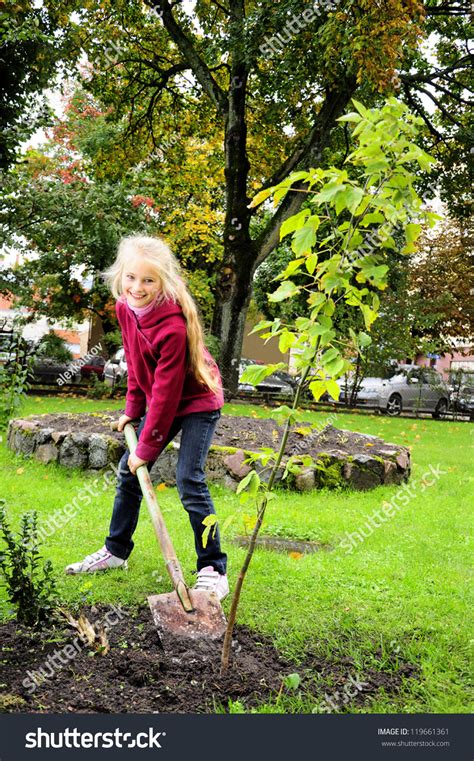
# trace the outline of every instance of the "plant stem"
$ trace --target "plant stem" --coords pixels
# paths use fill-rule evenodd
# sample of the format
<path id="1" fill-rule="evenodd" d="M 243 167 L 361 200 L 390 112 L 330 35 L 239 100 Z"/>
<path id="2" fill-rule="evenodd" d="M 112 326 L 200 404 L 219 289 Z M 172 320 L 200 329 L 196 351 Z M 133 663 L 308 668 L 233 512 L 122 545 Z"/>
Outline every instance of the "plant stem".
<path id="1" fill-rule="evenodd" d="M 276 459 L 271 472 L 265 493 L 263 494 L 261 503 L 257 510 L 257 519 L 251 535 L 248 549 L 238 577 L 232 598 L 224 640 L 221 657 L 220 676 L 224 674 L 228 667 L 232 640 L 232 636 L 243 583 L 254 551 L 258 534 L 262 525 L 268 500 L 267 494 L 271 491 L 280 464 L 285 451 L 291 425 L 291 416 L 286 422 Z M 298 405 L 302 389 L 311 368 L 311 361 L 304 370 L 293 399 L 292 412 L 296 409 Z M 316 355 L 319 347 L 319 340 L 318 340 L 313 359 Z"/>

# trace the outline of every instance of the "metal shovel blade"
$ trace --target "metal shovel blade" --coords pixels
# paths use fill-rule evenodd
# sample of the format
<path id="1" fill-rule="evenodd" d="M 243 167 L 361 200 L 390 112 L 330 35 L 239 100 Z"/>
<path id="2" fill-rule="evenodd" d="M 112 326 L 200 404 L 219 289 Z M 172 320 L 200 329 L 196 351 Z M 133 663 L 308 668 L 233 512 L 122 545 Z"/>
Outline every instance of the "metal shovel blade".
<path id="1" fill-rule="evenodd" d="M 227 623 L 220 602 L 214 593 L 192 590 L 190 595 L 194 609 L 192 612 L 186 612 L 183 608 L 178 597 L 175 592 L 164 594 L 149 596 L 148 601 L 154 621 L 162 642 L 168 637 L 187 639 L 194 641 L 202 639 L 209 640 L 216 640 L 224 635 Z"/>

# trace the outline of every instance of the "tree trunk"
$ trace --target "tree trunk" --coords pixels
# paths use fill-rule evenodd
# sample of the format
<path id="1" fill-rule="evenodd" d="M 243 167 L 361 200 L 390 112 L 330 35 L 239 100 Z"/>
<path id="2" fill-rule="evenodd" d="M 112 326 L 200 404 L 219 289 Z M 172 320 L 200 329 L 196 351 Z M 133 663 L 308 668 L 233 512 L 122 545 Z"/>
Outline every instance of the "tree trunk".
<path id="1" fill-rule="evenodd" d="M 218 283 L 212 331 L 220 339 L 220 352 L 219 363 L 227 396 L 235 394 L 238 383 L 238 370 L 242 347 L 247 312 L 252 292 L 252 279 L 256 268 L 278 244 L 281 223 L 300 209 L 305 197 L 302 193 L 289 193 L 257 241 L 251 239 L 249 228 L 252 211 L 248 209 L 247 184 L 249 165 L 246 153 L 247 131 L 245 115 L 245 104 L 247 73 L 244 64 L 235 64 L 233 68 L 225 133 L 226 216 L 224 238 L 224 257 Z M 343 112 L 355 88 L 355 82 L 351 81 L 336 91 L 328 93 L 311 134 L 311 139 L 299 165 L 305 168 L 318 165 L 323 148 L 327 146 L 336 120 Z"/>

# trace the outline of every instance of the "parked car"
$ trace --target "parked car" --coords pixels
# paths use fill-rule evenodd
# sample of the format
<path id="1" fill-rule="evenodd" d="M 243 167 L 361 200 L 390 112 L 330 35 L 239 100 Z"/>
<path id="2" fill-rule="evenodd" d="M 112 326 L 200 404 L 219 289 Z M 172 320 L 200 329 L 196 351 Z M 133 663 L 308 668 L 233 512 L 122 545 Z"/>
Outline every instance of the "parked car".
<path id="1" fill-rule="evenodd" d="M 364 379 L 356 396 L 356 406 L 365 406 L 379 409 L 391 416 L 397 416 L 403 411 L 414 410 L 431 412 L 434 418 L 440 418 L 449 408 L 449 390 L 442 378 L 434 369 L 412 365 L 398 365 L 389 372 L 387 378 L 368 377 Z M 345 381 L 340 379 L 338 383 L 341 389 L 339 403 L 345 403 L 346 397 Z"/>
<path id="2" fill-rule="evenodd" d="M 474 373 L 461 371 L 456 371 L 450 375 L 450 400 L 453 411 L 468 415 L 472 422 L 474 419 Z"/>
<path id="3" fill-rule="evenodd" d="M 98 356 L 94 356 L 89 359 L 87 363 L 81 366 L 80 369 L 81 377 L 87 379 L 95 375 L 96 375 L 101 382 L 104 378 L 104 368 L 107 361 L 102 357 Z"/>
<path id="4" fill-rule="evenodd" d="M 128 375 L 124 349 L 121 346 L 115 353 L 112 358 L 105 363 L 103 372 L 104 382 L 113 387 L 122 381 L 126 381 Z"/>
<path id="5" fill-rule="evenodd" d="M 60 386 L 64 384 L 79 383 L 81 379 L 80 369 L 75 366 L 73 361 L 67 363 L 58 361 L 52 358 L 42 357 L 35 360 L 28 378 L 29 382 L 40 384 L 49 384 L 56 383 Z"/>
<path id="6" fill-rule="evenodd" d="M 239 378 L 238 391 L 242 393 L 253 393 L 256 391 L 261 393 L 286 396 L 289 397 L 293 396 L 294 384 L 294 379 L 286 372 L 278 371 L 268 376 L 264 379 L 256 386 L 246 383 L 241 382 L 241 378 L 246 368 L 250 365 L 260 365 L 264 363 L 249 359 L 242 358 L 239 365 Z"/>

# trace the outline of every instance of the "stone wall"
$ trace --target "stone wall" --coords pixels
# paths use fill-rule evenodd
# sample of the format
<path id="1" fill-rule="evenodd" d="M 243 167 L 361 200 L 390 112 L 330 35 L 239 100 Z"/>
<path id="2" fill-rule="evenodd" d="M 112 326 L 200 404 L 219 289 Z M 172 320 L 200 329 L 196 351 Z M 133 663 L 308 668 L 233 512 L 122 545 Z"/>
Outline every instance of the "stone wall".
<path id="1" fill-rule="evenodd" d="M 383 484 L 399 484 L 407 480 L 410 474 L 410 453 L 407 448 L 384 443 L 374 437 L 345 431 L 346 438 L 352 436 L 356 437 L 359 450 L 351 454 L 333 448 L 313 456 L 317 461 L 317 467 L 304 467 L 299 474 L 291 474 L 282 482 L 285 459 L 276 480 L 281 485 L 301 491 L 308 491 L 315 488 L 334 488 L 346 486 L 356 490 L 367 490 Z M 118 463 L 126 448 L 124 437 L 120 434 L 66 430 L 58 430 L 43 424 L 41 415 L 29 418 L 12 420 L 9 425 L 7 434 L 8 446 L 12 451 L 34 457 L 44 463 L 57 463 L 64 466 L 96 471 Z M 250 466 L 243 461 L 251 450 L 236 447 L 212 445 L 207 462 L 206 472 L 210 482 L 217 482 L 235 491 L 239 482 L 250 470 Z M 175 485 L 175 474 L 180 445 L 173 441 L 162 454 L 152 468 L 151 475 L 154 483 L 162 482 L 170 486 Z M 269 470 L 256 463 L 255 468 L 263 480 L 268 480 Z M 373 441 L 378 441 L 377 454 L 368 453 L 364 447 L 374 447 Z"/>

